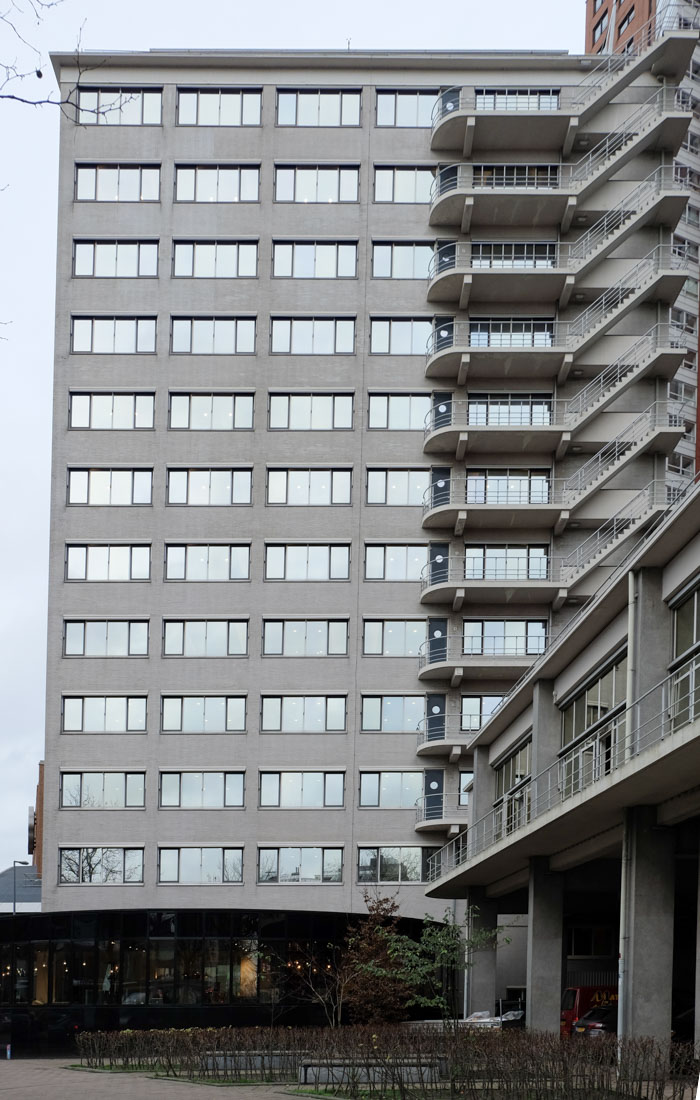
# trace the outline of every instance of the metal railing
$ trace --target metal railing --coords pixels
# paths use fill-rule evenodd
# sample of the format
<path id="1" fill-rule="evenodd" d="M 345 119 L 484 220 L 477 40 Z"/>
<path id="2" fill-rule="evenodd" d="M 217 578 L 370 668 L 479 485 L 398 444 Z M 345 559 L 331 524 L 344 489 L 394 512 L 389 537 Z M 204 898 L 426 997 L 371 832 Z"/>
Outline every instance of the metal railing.
<path id="1" fill-rule="evenodd" d="M 472 737 L 476 730 L 470 727 L 464 727 L 461 715 L 441 715 L 437 721 L 435 717 L 430 717 L 422 721 L 417 732 L 417 748 L 425 744 L 452 742 L 466 744 L 467 739 Z"/>
<path id="2" fill-rule="evenodd" d="M 417 800 L 416 805 L 416 824 L 433 821 L 437 824 L 441 822 L 456 823 L 463 823 L 469 818 L 469 806 L 460 804 L 448 799 L 444 794 L 431 794 Z"/>
<path id="3" fill-rule="evenodd" d="M 448 633 L 437 638 L 430 638 L 420 646 L 418 656 L 419 670 L 435 664 L 462 665 L 466 660 L 477 658 L 481 662 L 533 659 L 545 652 L 550 636 L 545 632 L 536 632 L 519 634 L 467 635 L 461 633 Z M 523 624 L 527 629 L 530 623 Z"/>
<path id="4" fill-rule="evenodd" d="M 424 423 L 424 436 L 427 437 L 434 432 L 444 428 L 515 427 L 547 427 L 562 423 L 567 403 L 547 397 L 514 394 L 501 396 L 489 394 L 472 398 L 442 401 L 429 410 Z"/>
<path id="5" fill-rule="evenodd" d="M 487 560 L 475 565 L 462 554 L 446 556 L 442 562 L 434 561 L 423 567 L 420 578 L 421 592 L 440 584 L 452 583 L 457 585 L 474 584 L 481 582 L 533 582 L 558 580 L 560 573 L 560 563 L 564 559 L 545 557 L 531 559 L 523 556 L 507 558 L 508 556 L 492 561 Z"/>
<path id="6" fill-rule="evenodd" d="M 561 500 L 561 493 L 555 490 L 555 481 L 547 475 L 535 475 L 509 476 L 505 470 L 502 474 L 496 471 L 493 475 L 476 478 L 471 478 L 464 476 L 439 479 L 426 490 L 423 499 L 423 514 L 442 506 L 488 505 L 509 506 L 548 505 L 557 506 Z"/>
<path id="7" fill-rule="evenodd" d="M 636 763 L 638 758 L 665 741 L 672 750 L 678 734 L 700 717 L 700 655 L 696 654 L 570 749 L 518 791 L 527 807 L 527 812 L 509 819 L 501 804 L 472 824 L 467 835 L 459 838 L 459 845 L 449 842 L 430 861 L 429 881 L 434 881 L 451 870 L 475 858 L 492 846 L 549 812 L 562 807 L 573 798 L 587 793 L 594 795 L 598 785 L 616 775 L 621 779 Z"/>

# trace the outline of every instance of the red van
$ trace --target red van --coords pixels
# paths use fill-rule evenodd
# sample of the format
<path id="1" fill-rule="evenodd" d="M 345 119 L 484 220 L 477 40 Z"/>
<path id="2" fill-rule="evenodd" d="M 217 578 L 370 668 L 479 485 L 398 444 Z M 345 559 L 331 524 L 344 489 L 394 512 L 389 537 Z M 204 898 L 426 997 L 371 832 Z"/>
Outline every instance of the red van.
<path id="1" fill-rule="evenodd" d="M 608 1007 L 617 1003 L 618 997 L 617 986 L 606 985 L 570 987 L 564 990 L 561 1004 L 560 1029 L 561 1037 L 571 1038 L 574 1023 L 585 1013 L 591 1009 Z"/>

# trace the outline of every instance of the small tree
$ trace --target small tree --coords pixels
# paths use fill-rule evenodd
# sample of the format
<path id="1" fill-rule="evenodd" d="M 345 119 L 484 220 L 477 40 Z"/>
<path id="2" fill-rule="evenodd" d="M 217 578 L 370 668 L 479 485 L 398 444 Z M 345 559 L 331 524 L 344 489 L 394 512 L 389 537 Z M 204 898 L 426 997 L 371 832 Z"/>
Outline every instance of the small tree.
<path id="1" fill-rule="evenodd" d="M 391 953 L 391 944 L 399 937 L 399 906 L 395 897 L 383 897 L 365 891 L 364 898 L 369 914 L 362 922 L 348 929 L 345 944 L 344 962 L 350 977 L 344 996 L 353 1020 L 369 1023 L 392 1022 L 406 1018 L 411 992 Z"/>

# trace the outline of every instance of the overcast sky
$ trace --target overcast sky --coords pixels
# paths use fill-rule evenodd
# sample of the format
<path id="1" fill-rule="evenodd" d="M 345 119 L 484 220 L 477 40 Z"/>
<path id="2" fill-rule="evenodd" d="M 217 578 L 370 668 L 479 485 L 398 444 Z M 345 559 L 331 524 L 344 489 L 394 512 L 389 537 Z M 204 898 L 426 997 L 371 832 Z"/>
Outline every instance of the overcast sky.
<path id="1" fill-rule="evenodd" d="M 50 452 L 58 110 L 0 101 L 0 338 L 0 365 L 2 369 L 2 432 L 0 436 L 0 477 L 5 533 L 0 546 L 0 869 L 26 857 L 27 806 L 34 803 L 38 761 L 43 757 Z M 422 0 L 352 0 L 346 5 L 336 0 L 270 0 L 257 4 L 225 0 L 59 0 L 38 25 L 27 20 L 19 24 L 25 38 L 39 51 L 35 58 L 0 22 L 0 63 L 17 59 L 23 71 L 41 66 L 43 79 L 30 78 L 11 89 L 32 99 L 55 91 L 48 51 L 74 51 L 79 40 L 83 49 L 144 50 L 155 48 L 317 48 L 350 49 L 561 49 L 576 53 L 583 50 L 585 0 L 499 0 L 498 4 L 477 0 L 444 3 L 440 10 Z"/>

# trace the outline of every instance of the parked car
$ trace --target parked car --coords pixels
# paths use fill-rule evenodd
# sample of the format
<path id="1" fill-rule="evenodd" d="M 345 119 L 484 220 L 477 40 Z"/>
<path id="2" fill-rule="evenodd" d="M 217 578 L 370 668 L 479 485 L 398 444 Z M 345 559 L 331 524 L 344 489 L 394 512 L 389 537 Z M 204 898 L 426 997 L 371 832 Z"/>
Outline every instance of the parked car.
<path id="1" fill-rule="evenodd" d="M 562 996 L 560 1020 L 560 1027 L 561 1035 L 567 1038 L 571 1036 L 574 1024 L 586 1013 L 592 1008 L 604 1008 L 617 1002 L 618 996 L 617 986 L 611 985 L 576 986 L 565 989 Z"/>
<path id="2" fill-rule="evenodd" d="M 613 1004 L 606 1007 L 591 1009 L 573 1024 L 573 1035 L 594 1038 L 606 1034 L 617 1034 L 617 1004 Z"/>

